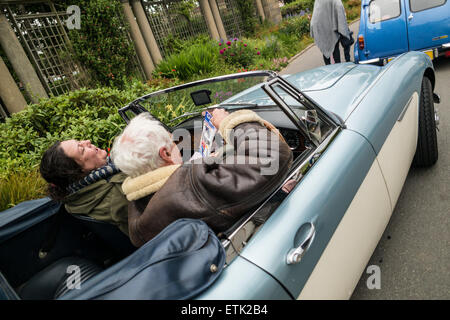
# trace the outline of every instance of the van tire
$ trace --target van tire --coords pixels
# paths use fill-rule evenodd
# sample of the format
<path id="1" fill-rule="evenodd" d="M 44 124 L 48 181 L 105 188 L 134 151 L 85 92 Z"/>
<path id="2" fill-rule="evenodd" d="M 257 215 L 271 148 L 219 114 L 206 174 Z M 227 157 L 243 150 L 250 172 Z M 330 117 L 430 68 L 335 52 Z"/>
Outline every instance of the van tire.
<path id="1" fill-rule="evenodd" d="M 434 165 L 438 158 L 438 150 L 436 126 L 434 105 L 432 84 L 429 78 L 423 77 L 419 105 L 419 122 L 417 148 L 413 161 L 413 166 L 418 167 L 428 167 Z"/>

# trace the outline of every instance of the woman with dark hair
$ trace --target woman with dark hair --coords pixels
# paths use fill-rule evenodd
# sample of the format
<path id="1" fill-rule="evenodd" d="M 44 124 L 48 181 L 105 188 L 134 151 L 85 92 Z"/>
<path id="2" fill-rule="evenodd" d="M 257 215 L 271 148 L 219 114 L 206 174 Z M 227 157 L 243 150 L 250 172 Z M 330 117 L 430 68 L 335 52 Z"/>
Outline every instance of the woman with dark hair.
<path id="1" fill-rule="evenodd" d="M 126 175 L 118 170 L 108 157 L 107 152 L 92 145 L 90 141 L 67 140 L 61 142 L 59 141 L 52 145 L 43 155 L 40 166 L 40 172 L 43 178 L 49 183 L 48 187 L 49 195 L 52 199 L 62 202 L 69 213 L 76 214 L 88 215 L 94 219 L 114 224 L 123 232 L 128 235 L 128 202 L 121 187 Z"/>

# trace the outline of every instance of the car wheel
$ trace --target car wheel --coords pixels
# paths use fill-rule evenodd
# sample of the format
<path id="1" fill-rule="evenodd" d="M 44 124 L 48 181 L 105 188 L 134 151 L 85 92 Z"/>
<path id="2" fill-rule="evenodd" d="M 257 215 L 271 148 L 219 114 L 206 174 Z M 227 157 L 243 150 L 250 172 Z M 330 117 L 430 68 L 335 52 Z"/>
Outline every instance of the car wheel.
<path id="1" fill-rule="evenodd" d="M 413 161 L 413 165 L 417 167 L 426 167 L 434 165 L 438 158 L 438 152 L 437 137 L 435 115 L 432 87 L 431 81 L 427 77 L 423 77 L 419 106 L 419 118 L 418 139 L 416 152 Z"/>

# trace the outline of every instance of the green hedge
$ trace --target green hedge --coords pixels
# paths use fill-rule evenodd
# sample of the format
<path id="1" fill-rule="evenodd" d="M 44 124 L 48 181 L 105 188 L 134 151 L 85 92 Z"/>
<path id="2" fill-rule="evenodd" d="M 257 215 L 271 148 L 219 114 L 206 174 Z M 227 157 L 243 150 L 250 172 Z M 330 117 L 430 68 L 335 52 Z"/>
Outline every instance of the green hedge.
<path id="1" fill-rule="evenodd" d="M 159 88 L 151 86 L 135 81 L 130 84 L 123 90 L 105 87 L 96 89 L 82 89 L 48 99 L 43 99 L 37 104 L 30 105 L 24 110 L 11 116 L 4 123 L 0 123 L 0 178 L 7 176 L 12 171 L 34 168 L 38 166 L 42 153 L 53 143 L 57 140 L 74 139 L 90 139 L 92 143 L 103 149 L 109 147 L 113 138 L 118 134 L 125 124 L 118 113 L 118 109 L 140 96 Z"/>
<path id="2" fill-rule="evenodd" d="M 285 17 L 289 15 L 294 15 L 298 14 L 302 11 L 312 13 L 314 5 L 314 0 L 297 0 L 292 2 L 281 7 L 281 13 L 283 17 Z"/>
<path id="3" fill-rule="evenodd" d="M 311 14 L 313 10 L 314 6 L 314 0 L 295 0 L 288 3 L 281 7 L 281 13 L 284 18 L 289 17 L 287 16 L 297 15 L 303 12 Z M 346 10 L 347 18 L 348 21 L 352 21 L 358 18 L 360 14 L 360 10 L 361 0 L 341 0 Z"/>
<path id="4" fill-rule="evenodd" d="M 217 55 L 214 41 L 208 40 L 207 42 L 194 44 L 189 46 L 189 45 L 182 49 L 177 53 L 171 55 L 159 63 L 155 69 L 154 74 L 157 76 L 169 78 L 178 78 L 182 80 L 187 80 L 195 74 L 207 74 L 213 71 L 218 62 L 218 57 Z"/>
<path id="5" fill-rule="evenodd" d="M 98 85 L 102 86 L 113 86 L 121 88 L 125 85 L 131 74 L 135 77 L 140 77 L 135 61 L 136 53 L 132 42 L 128 40 L 127 31 L 128 26 L 124 18 L 122 5 L 119 0 L 80 0 L 75 3 L 81 8 L 81 29 L 70 30 L 69 35 L 73 49 L 72 56 L 83 65 L 88 72 L 91 79 L 90 86 L 94 87 Z M 68 0 L 63 0 L 69 5 L 74 3 Z"/>

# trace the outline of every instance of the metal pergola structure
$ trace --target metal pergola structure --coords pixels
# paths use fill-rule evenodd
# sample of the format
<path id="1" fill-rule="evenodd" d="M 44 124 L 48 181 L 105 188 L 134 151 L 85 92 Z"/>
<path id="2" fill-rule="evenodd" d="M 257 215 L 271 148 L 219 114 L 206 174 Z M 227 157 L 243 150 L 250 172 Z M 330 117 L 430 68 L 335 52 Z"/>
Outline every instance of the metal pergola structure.
<path id="1" fill-rule="evenodd" d="M 84 73 L 83 69 L 70 57 L 71 45 L 63 21 L 67 20 L 68 14 L 64 11 L 57 11 L 53 3 L 49 1 L 35 0 L 22 1 L 8 0 L 0 0 L 0 4 L 6 9 L 6 14 L 9 21 L 34 67 L 44 87 L 48 94 L 58 95 L 86 85 Z M 19 14 L 13 11 L 13 7 L 26 4 L 44 4 L 48 8 L 47 12 L 31 13 L 26 12 Z"/>
<path id="2" fill-rule="evenodd" d="M 183 40 L 187 40 L 200 35 L 209 35 L 207 24 L 205 21 L 205 15 L 198 1 L 193 1 L 194 6 L 190 7 L 185 5 L 182 0 L 141 0 L 151 28 L 152 29 L 157 43 L 162 55 L 166 56 L 170 54 L 170 44 L 167 42 L 174 39 Z M 237 0 L 215 0 L 218 6 L 219 12 L 228 36 L 232 38 L 239 37 L 243 34 L 243 24 L 236 3 Z"/>
<path id="3" fill-rule="evenodd" d="M 89 83 L 87 71 L 76 61 L 72 57 L 71 52 L 73 51 L 66 24 L 69 14 L 59 7 L 57 9 L 54 2 L 50 0 L 0 0 L 0 12 L 5 14 L 34 68 L 45 90 L 50 95 L 58 95 L 87 86 Z M 28 10 L 23 10 L 25 5 L 37 5 L 42 3 L 43 7 L 42 12 L 31 12 Z M 133 60 L 138 73 L 143 76 L 142 68 L 136 55 Z M 132 42 L 126 28 L 124 28 L 128 41 Z"/>

